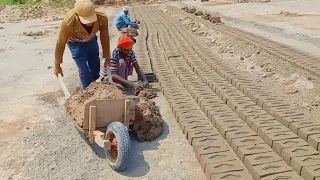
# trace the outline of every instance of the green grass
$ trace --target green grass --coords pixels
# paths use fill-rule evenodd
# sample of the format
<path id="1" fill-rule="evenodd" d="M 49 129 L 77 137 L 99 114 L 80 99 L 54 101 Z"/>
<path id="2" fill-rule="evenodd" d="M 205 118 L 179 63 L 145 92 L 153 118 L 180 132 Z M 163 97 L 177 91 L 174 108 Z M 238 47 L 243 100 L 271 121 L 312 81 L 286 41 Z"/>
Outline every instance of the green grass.
<path id="1" fill-rule="evenodd" d="M 21 4 L 34 4 L 37 3 L 32 0 L 0 0 L 0 4 L 10 5 Z"/>

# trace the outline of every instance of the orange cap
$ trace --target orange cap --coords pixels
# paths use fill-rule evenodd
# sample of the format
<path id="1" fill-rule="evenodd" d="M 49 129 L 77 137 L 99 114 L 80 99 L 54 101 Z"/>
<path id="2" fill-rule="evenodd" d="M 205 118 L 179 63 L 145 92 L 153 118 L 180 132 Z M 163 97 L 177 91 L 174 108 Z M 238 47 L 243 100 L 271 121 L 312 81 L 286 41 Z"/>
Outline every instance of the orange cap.
<path id="1" fill-rule="evenodd" d="M 118 43 L 117 47 L 120 48 L 125 48 L 132 47 L 133 43 L 132 39 L 128 36 L 124 35 L 126 36 L 122 36 L 118 42 Z"/>

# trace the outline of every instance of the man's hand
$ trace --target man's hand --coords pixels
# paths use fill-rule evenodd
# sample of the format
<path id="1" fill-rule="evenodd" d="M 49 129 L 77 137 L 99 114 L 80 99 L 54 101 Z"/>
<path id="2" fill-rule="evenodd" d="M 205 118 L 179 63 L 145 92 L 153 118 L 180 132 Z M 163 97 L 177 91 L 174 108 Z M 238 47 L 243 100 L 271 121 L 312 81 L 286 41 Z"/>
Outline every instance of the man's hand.
<path id="1" fill-rule="evenodd" d="M 133 91 L 133 95 L 135 95 L 135 96 L 139 95 L 140 91 L 144 90 L 143 89 L 143 87 L 139 85 L 134 84 L 133 89 L 134 87 Z"/>
<path id="2" fill-rule="evenodd" d="M 63 76 L 63 72 L 61 67 L 60 64 L 55 64 L 54 73 L 58 78 L 58 74 L 62 74 L 60 75 Z"/>
<path id="3" fill-rule="evenodd" d="M 142 87 L 147 88 L 149 84 L 150 83 L 146 80 L 145 80 L 141 82 Z"/>

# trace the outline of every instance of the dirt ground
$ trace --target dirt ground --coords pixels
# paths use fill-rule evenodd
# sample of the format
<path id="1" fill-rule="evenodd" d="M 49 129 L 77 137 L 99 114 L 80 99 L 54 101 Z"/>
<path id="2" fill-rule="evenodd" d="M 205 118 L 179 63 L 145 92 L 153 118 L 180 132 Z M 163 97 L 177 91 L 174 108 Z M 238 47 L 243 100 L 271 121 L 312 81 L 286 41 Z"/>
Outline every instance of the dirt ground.
<path id="1" fill-rule="evenodd" d="M 49 13 L 47 15 L 36 18 L 12 23 L 12 17 L 3 18 L 4 23 L 0 24 L 0 37 L 1 41 L 0 50 L 1 57 L 0 62 L 1 73 L 0 78 L 0 128 L 0 159 L 1 163 L 0 170 L 0 179 L 120 179 L 172 179 L 201 180 L 206 178 L 193 154 L 193 150 L 185 138 L 171 112 L 164 97 L 160 95 L 155 100 L 165 121 L 164 130 L 161 136 L 154 141 L 141 143 L 132 138 L 132 155 L 127 170 L 121 173 L 114 172 L 109 166 L 102 151 L 95 147 L 91 148 L 81 137 L 71 121 L 67 118 L 63 109 L 56 100 L 63 96 L 58 80 L 53 74 L 53 65 L 54 49 L 59 26 L 63 13 Z M 79 88 L 79 82 L 76 66 L 71 57 L 69 50 L 66 47 L 63 66 L 65 82 L 71 93 Z M 110 28 L 111 47 L 114 47 L 119 35 L 115 28 Z M 108 15 L 112 24 L 118 9 L 110 7 L 103 9 Z M 46 32 L 38 35 L 26 35 L 31 32 Z M 2 17 L 6 11 L 0 13 Z M 55 14 L 54 19 L 51 14 Z"/>
<path id="2" fill-rule="evenodd" d="M 136 139 L 132 139 L 132 156 L 127 170 L 119 174 L 110 169 L 101 150 L 94 146 L 93 151 L 82 138 L 57 102 L 58 97 L 63 96 L 58 80 L 53 76 L 53 68 L 54 46 L 60 21 L 64 10 L 54 11 L 49 10 L 45 15 L 37 16 L 33 19 L 17 19 L 17 15 L 5 16 L 10 8 L 4 11 L 0 11 L 0 15 L 3 19 L 0 27 L 0 69 L 0 109 L 0 161 L 3 162 L 0 168 L 0 179 L 166 179 L 203 180 L 205 176 L 196 159 L 192 148 L 187 142 L 171 112 L 167 102 L 161 94 L 155 100 L 165 121 L 164 131 L 160 137 L 153 141 L 140 143 Z M 249 73 L 255 81 L 282 97 L 302 111 L 312 120 L 320 120 L 320 79 L 238 38 L 228 36 L 216 31 L 196 20 L 188 17 L 181 11 L 174 12 L 166 5 L 173 5 L 181 9 L 184 5 L 194 6 L 204 12 L 219 12 L 223 23 L 230 26 L 239 28 L 294 47 L 317 56 L 320 56 L 319 9 L 320 2 L 316 0 L 302 0 L 298 1 L 276 0 L 266 3 L 229 3 L 234 1 L 202 2 L 198 1 L 169 2 L 158 6 L 161 10 L 177 20 L 185 27 L 214 51 L 219 53 L 219 57 L 227 62 L 230 67 L 236 67 L 239 72 Z M 75 91 L 79 86 L 77 69 L 66 47 L 63 69 L 65 75 L 64 79 L 70 91 Z M 117 30 L 110 28 L 111 47 L 115 47 L 119 34 Z M 114 20 L 114 15 L 119 11 L 115 8 L 109 7 L 102 9 L 108 14 L 111 24 Z"/>

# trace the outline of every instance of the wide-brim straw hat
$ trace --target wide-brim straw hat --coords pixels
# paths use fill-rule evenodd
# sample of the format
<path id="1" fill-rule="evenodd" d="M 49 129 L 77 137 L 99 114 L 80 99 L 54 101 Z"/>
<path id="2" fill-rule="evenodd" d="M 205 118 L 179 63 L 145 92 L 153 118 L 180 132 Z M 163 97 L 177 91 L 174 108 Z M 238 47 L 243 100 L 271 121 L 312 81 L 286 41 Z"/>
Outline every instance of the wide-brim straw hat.
<path id="1" fill-rule="evenodd" d="M 91 0 L 77 0 L 75 4 L 75 10 L 78 16 L 81 23 L 85 24 L 89 24 L 97 21 L 97 17 L 94 5 Z"/>

